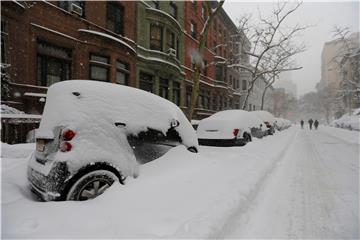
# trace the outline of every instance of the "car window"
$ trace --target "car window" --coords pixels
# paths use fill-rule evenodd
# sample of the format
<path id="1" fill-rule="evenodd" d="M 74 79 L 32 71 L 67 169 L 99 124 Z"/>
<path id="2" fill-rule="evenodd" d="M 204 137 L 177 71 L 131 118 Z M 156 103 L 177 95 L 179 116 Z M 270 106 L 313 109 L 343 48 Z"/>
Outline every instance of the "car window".
<path id="1" fill-rule="evenodd" d="M 181 139 L 178 132 L 174 128 L 170 128 L 165 135 L 161 132 L 153 129 L 149 129 L 146 131 L 140 132 L 137 136 L 132 135 L 128 136 L 128 141 L 134 152 L 136 158 L 139 163 L 142 164 L 152 161 L 162 156 L 172 148 L 180 144 L 181 144 Z"/>

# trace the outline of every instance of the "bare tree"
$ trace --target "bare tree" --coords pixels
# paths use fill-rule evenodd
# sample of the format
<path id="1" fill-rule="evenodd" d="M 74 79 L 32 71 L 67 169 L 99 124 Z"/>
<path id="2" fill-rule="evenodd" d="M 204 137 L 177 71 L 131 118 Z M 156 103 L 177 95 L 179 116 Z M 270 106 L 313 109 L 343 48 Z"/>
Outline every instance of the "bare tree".
<path id="1" fill-rule="evenodd" d="M 289 7 L 287 2 L 279 2 L 274 9 L 271 16 L 267 18 L 263 17 L 259 12 L 259 22 L 255 25 L 250 25 L 250 16 L 244 16 L 239 21 L 239 31 L 244 33 L 240 43 L 242 54 L 248 56 L 250 60 L 248 64 L 242 62 L 230 65 L 227 67 L 238 67 L 250 73 L 250 79 L 244 102 L 243 101 L 242 109 L 246 108 L 248 100 L 256 82 L 259 78 L 270 75 L 270 81 L 266 89 L 272 85 L 278 75 L 282 72 L 301 69 L 290 60 L 293 56 L 306 50 L 303 44 L 299 46 L 295 46 L 292 42 L 295 37 L 304 30 L 308 28 L 308 26 L 300 26 L 299 24 L 289 27 L 285 25 L 285 20 L 301 6 L 301 1 Z M 251 44 L 251 48 L 246 48 L 246 41 L 250 41 Z M 263 93 L 265 95 L 266 91 Z"/>
<path id="2" fill-rule="evenodd" d="M 203 66 L 203 62 L 202 59 L 203 53 L 205 46 L 207 35 L 214 18 L 218 13 L 222 7 L 224 3 L 225 0 L 220 0 L 217 4 L 215 9 L 212 8 L 212 6 L 211 1 L 206 1 L 206 5 L 208 16 L 207 20 L 205 22 L 202 30 L 200 34 L 198 47 L 196 55 L 199 57 L 195 58 L 195 68 L 194 75 L 193 86 L 190 105 L 188 109 L 187 110 L 187 114 L 186 114 L 188 119 L 191 120 L 196 106 L 199 94 L 200 76 L 201 70 Z"/>
<path id="3" fill-rule="evenodd" d="M 333 33 L 334 39 L 340 46 L 335 56 L 332 60 L 337 66 L 340 72 L 340 79 L 341 77 L 340 87 L 335 97 L 338 98 L 342 98 L 345 105 L 350 112 L 353 105 L 353 101 L 357 102 L 354 106 L 359 107 L 360 103 L 360 44 L 359 36 L 355 37 L 348 27 L 342 27 L 334 26 Z"/>

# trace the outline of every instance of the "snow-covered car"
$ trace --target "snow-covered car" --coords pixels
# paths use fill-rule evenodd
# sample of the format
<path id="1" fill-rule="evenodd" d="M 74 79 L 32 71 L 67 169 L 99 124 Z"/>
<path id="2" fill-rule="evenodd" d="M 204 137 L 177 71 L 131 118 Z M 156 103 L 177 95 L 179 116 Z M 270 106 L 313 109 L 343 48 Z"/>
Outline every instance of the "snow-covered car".
<path id="1" fill-rule="evenodd" d="M 275 127 L 274 125 L 275 121 L 275 117 L 270 113 L 266 111 L 260 110 L 256 111 L 252 111 L 251 114 L 253 114 L 257 116 L 257 117 L 261 119 L 267 128 L 267 135 L 273 135 L 271 134 L 275 133 Z"/>
<path id="2" fill-rule="evenodd" d="M 333 126 L 339 128 L 343 128 L 351 130 L 355 130 L 360 131 L 360 108 L 353 110 L 351 114 L 347 113 L 342 116 L 338 119 L 337 119 L 330 123 L 330 126 Z"/>
<path id="3" fill-rule="evenodd" d="M 28 178 L 32 191 L 45 200 L 85 200 L 93 198 L 101 194 L 116 180 L 123 184 L 126 177 L 130 176 L 137 177 L 139 173 L 139 164 L 158 158 L 172 147 L 181 144 L 185 146 L 190 152 L 197 152 L 198 144 L 196 133 L 182 111 L 174 104 L 158 96 L 139 89 L 108 83 L 86 80 L 71 80 L 53 84 L 48 90 L 47 99 L 39 129 L 36 133 L 36 148 L 29 161 L 28 168 Z"/>
<path id="4" fill-rule="evenodd" d="M 288 119 L 279 118 L 275 118 L 275 122 L 274 125 L 276 129 L 276 130 L 281 131 L 286 129 L 290 127 L 291 125 L 291 121 L 287 120 Z"/>
<path id="5" fill-rule="evenodd" d="M 261 131 L 262 121 L 254 115 L 246 111 L 242 110 L 227 110 L 218 112 L 211 116 L 200 121 L 197 130 L 197 134 L 200 145 L 217 146 L 231 146 L 244 145 L 252 140 L 252 132 L 257 132 L 257 130 Z"/>

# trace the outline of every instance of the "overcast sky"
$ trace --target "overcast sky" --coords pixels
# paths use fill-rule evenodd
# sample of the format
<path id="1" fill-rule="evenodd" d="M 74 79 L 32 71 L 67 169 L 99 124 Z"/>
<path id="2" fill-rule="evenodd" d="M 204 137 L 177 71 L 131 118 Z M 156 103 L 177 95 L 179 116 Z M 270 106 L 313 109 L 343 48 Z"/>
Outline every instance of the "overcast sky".
<path id="1" fill-rule="evenodd" d="M 297 23 L 304 25 L 315 25 L 307 30 L 299 40 L 305 42 L 308 48 L 306 52 L 299 54 L 296 58 L 298 65 L 304 68 L 292 73 L 292 80 L 296 83 L 298 91 L 298 96 L 311 91 L 315 91 L 315 85 L 320 81 L 321 71 L 321 53 L 324 43 L 332 40 L 332 30 L 334 25 L 350 27 L 354 33 L 359 31 L 359 10 L 360 6 L 359 1 L 304 1 L 302 6 L 292 16 L 287 19 L 286 24 L 291 26 Z M 251 13 L 254 20 L 258 17 L 258 7 L 263 16 L 269 15 L 273 8 L 275 1 L 234 1 L 226 0 L 224 6 L 225 10 L 235 23 L 237 23 L 237 19 L 245 13 Z"/>

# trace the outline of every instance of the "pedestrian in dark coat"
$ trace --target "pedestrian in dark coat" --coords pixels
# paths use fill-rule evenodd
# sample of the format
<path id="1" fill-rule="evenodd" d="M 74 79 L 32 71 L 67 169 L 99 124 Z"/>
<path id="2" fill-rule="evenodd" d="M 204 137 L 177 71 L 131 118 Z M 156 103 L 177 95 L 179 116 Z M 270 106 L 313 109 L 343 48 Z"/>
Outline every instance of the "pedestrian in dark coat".
<path id="1" fill-rule="evenodd" d="M 319 124 L 318 120 L 315 120 L 314 124 L 316 131 L 317 129 Z"/>
<path id="2" fill-rule="evenodd" d="M 313 119 L 312 121 L 312 119 L 308 119 L 310 120 L 308 121 L 310 130 L 312 130 Z"/>
<path id="3" fill-rule="evenodd" d="M 304 122 L 303 120 L 302 120 L 300 121 L 301 127 L 303 130 Z"/>

